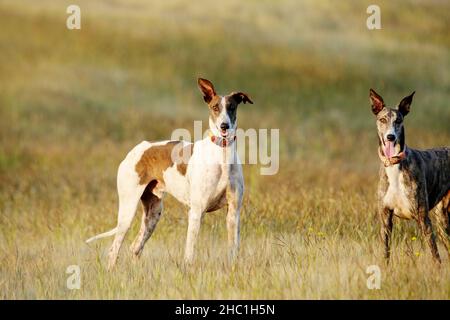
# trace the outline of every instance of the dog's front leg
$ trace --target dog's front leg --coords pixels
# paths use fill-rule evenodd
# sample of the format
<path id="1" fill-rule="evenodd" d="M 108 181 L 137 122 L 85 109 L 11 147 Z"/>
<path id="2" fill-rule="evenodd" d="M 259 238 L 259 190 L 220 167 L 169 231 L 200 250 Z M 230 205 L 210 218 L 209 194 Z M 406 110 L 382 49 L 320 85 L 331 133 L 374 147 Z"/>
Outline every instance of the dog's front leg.
<path id="1" fill-rule="evenodd" d="M 185 253 L 185 262 L 188 264 L 192 264 L 194 257 L 196 244 L 200 227 L 202 217 L 203 213 L 201 209 L 192 206 L 189 212 L 189 218 L 186 244 Z"/>
<path id="2" fill-rule="evenodd" d="M 236 257 L 238 252 L 240 239 L 240 205 L 237 209 L 233 204 L 233 206 L 229 205 L 228 207 L 227 218 L 226 217 L 227 222 L 228 244 L 229 254 L 229 258 L 232 262 Z"/>
<path id="3" fill-rule="evenodd" d="M 239 247 L 240 235 L 240 212 L 242 204 L 242 193 L 235 190 L 230 190 L 227 192 L 228 200 L 228 208 L 226 222 L 227 220 L 228 244 L 229 252 L 229 256 L 230 260 L 234 260 L 237 255 Z"/>
<path id="4" fill-rule="evenodd" d="M 386 260 L 387 264 L 389 262 L 391 251 L 390 246 L 390 242 L 392 234 L 393 222 L 393 210 L 392 210 L 381 205 L 380 204 L 379 214 L 381 222 L 381 235 L 384 246 L 384 256 Z"/>

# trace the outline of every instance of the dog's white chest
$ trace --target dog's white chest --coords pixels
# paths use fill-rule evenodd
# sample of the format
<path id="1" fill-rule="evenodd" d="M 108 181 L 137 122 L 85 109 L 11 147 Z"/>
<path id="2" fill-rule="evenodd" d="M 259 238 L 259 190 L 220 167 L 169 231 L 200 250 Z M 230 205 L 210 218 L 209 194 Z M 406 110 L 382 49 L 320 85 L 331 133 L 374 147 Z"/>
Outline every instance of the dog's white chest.
<path id="1" fill-rule="evenodd" d="M 221 148 L 211 142 L 209 138 L 196 142 L 193 153 L 188 166 L 186 175 L 188 184 L 186 188 L 187 202 L 191 205 L 195 203 L 202 208 L 209 211 L 213 208 L 219 208 L 225 204 L 227 187 L 230 183 L 230 167 L 231 157 L 235 156 L 235 150 L 231 148 Z"/>
<path id="2" fill-rule="evenodd" d="M 402 173 L 399 169 L 398 165 L 394 165 L 385 168 L 388 179 L 388 183 L 389 185 L 386 193 L 383 199 L 384 205 L 390 209 L 394 210 L 394 214 L 400 218 L 411 219 L 412 215 L 411 209 L 412 207 L 409 199 L 407 195 L 407 189 L 405 185 L 404 178 Z"/>

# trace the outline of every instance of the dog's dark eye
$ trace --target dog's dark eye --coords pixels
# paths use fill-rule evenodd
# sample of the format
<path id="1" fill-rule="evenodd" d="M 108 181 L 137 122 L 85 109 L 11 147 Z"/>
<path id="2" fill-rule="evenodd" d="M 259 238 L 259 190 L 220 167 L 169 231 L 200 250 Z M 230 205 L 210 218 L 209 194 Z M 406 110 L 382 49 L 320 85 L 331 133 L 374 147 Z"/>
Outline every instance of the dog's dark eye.
<path id="1" fill-rule="evenodd" d="M 215 107 L 214 105 L 212 109 L 214 110 L 212 111 L 219 112 L 219 108 L 216 104 Z"/>
<path id="2" fill-rule="evenodd" d="M 381 118 L 379 121 L 384 124 L 388 123 L 386 122 L 388 121 L 384 118 Z"/>

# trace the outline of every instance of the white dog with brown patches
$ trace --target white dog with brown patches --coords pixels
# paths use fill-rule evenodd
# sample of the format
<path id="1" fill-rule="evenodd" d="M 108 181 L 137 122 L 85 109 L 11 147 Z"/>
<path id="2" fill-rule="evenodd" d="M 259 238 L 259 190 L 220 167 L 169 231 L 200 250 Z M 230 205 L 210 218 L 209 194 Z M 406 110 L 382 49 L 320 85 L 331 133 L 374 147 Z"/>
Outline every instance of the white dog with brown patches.
<path id="1" fill-rule="evenodd" d="M 116 228 L 91 238 L 86 243 L 104 237 L 116 235 L 109 253 L 109 270 L 115 265 L 122 243 L 135 215 L 139 201 L 143 202 L 143 212 L 140 230 L 131 247 L 135 255 L 139 257 L 146 242 L 152 234 L 160 218 L 162 211 L 162 200 L 165 193 L 171 194 L 178 200 L 189 207 L 187 239 L 185 253 L 185 261 L 190 264 L 193 260 L 197 238 L 203 213 L 218 210 L 226 205 L 228 206 L 227 219 L 228 241 L 231 259 L 236 256 L 239 245 L 239 225 L 244 187 L 242 169 L 235 144 L 237 126 L 236 119 L 237 106 L 241 103 L 253 103 L 247 94 L 240 92 L 234 92 L 226 96 L 218 96 L 211 82 L 200 78 L 197 83 L 209 108 L 209 120 L 210 136 L 193 144 L 183 141 L 142 142 L 132 149 L 121 163 L 118 170 L 117 183 L 119 202 L 118 222 Z"/>

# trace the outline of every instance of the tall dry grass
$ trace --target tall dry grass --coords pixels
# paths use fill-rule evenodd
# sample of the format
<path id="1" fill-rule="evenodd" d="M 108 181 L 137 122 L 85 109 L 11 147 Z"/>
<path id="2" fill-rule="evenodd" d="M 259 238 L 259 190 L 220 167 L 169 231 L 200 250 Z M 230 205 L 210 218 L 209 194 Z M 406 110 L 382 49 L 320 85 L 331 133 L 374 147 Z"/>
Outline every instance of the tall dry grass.
<path id="1" fill-rule="evenodd" d="M 67 1 L 0 1 L 0 297 L 4 299 L 83 298 L 166 298 L 379 299 L 448 299 L 450 295 L 450 263 L 442 247 L 443 267 L 435 268 L 413 222 L 396 223 L 394 234 L 394 255 L 389 267 L 383 264 L 376 214 L 375 196 L 378 164 L 374 120 L 368 104 L 368 88 L 376 88 L 390 105 L 416 89 L 417 93 L 406 123 L 408 145 L 419 148 L 449 144 L 450 46 L 448 3 L 439 1 L 380 1 L 383 31 L 366 30 L 366 4 L 359 1 L 263 1 L 191 2 L 179 0 L 77 1 L 82 9 L 82 30 L 69 32 L 65 27 Z M 211 79 L 222 93 L 239 89 L 250 93 L 256 104 L 240 108 L 238 117 L 241 128 L 280 128 L 280 172 L 274 176 L 261 176 L 257 166 L 244 166 L 246 191 L 242 220 L 242 245 L 237 265 L 227 264 L 225 218 L 223 210 L 206 215 L 201 230 L 198 259 L 192 268 L 186 269 L 182 263 L 186 226 L 186 209 L 168 197 L 165 202 L 165 212 L 141 259 L 134 261 L 127 249 L 139 226 L 133 225 L 116 271 L 108 274 L 103 267 L 110 239 L 86 246 L 83 239 L 112 227 L 116 220 L 115 176 L 118 164 L 130 148 L 142 140 L 167 139 L 174 128 L 192 128 L 194 120 L 206 120 L 207 112 L 195 84 L 198 75 Z M 382 268 L 381 290 L 367 290 L 365 268 L 375 263 Z M 81 266 L 81 290 L 66 289 L 66 267 L 75 264 Z"/>

